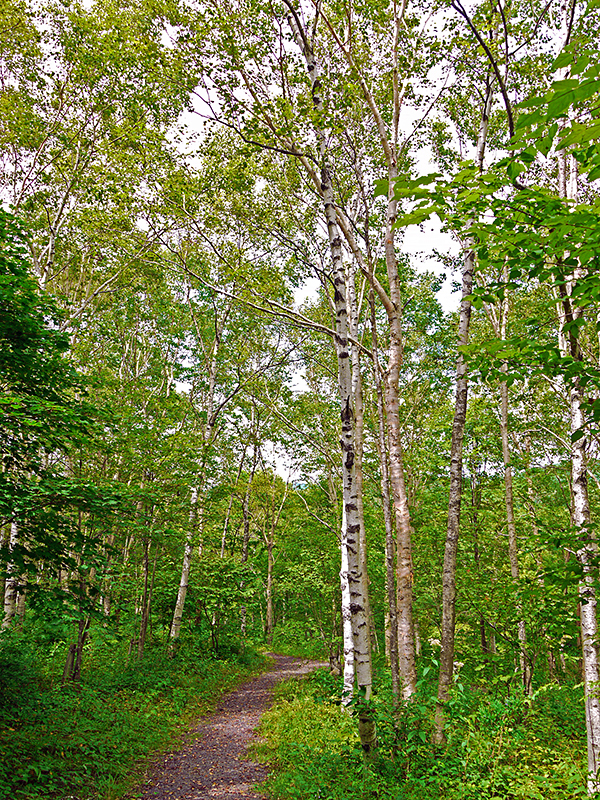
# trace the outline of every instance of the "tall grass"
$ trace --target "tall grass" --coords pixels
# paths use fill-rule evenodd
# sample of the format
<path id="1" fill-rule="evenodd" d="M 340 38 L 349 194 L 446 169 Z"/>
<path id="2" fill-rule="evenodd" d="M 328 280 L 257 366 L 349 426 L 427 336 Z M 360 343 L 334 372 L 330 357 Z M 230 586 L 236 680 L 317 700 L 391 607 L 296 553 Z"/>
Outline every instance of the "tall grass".
<path id="1" fill-rule="evenodd" d="M 393 800 L 571 800 L 586 797 L 585 729 L 582 687 L 553 684 L 539 688 L 533 698 L 524 697 L 520 691 L 486 692 L 483 687 L 466 688 L 458 683 L 450 708 L 447 747 L 442 750 L 431 745 L 432 720 L 435 696 L 431 685 L 422 680 L 417 698 L 397 715 L 392 712 L 392 697 L 385 682 L 378 686 L 372 706 L 378 723 L 379 749 L 376 760 L 365 761 L 357 738 L 355 720 L 340 705 L 341 682 L 322 669 L 305 681 L 295 681 L 282 688 L 275 706 L 262 718 L 261 729 L 263 740 L 257 756 L 274 764 L 266 789 L 271 797 L 280 800 L 372 800 L 386 798 Z"/>
<path id="2" fill-rule="evenodd" d="M 126 648 L 105 644 L 90 645 L 85 655 L 87 665 L 80 684 L 60 685 L 62 661 L 54 651 L 43 652 L 22 635 L 13 633 L 0 639 L 0 799 L 31 800 L 75 798 L 79 800 L 115 800 L 134 784 L 144 763 L 176 742 L 178 736 L 196 718 L 212 709 L 222 694 L 265 666 L 265 659 L 247 648 L 243 654 L 220 660 L 185 645 L 171 658 L 161 643 L 148 648 L 141 661 L 127 661 Z"/>

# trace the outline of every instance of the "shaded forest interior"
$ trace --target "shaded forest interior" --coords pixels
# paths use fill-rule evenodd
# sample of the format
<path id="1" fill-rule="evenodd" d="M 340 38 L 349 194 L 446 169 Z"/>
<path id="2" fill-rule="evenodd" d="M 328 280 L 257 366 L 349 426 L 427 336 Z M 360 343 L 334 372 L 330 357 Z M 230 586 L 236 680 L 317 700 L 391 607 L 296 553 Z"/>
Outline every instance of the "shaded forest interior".
<path id="1" fill-rule="evenodd" d="M 600 511 L 600 5 L 579 0 L 367 3 L 161 0 L 87 2 L 6 0 L 0 9 L 0 445 L 0 586 L 4 600 L 0 644 L 0 799 L 115 800 L 134 790 L 150 757 L 175 745 L 191 722 L 215 706 L 222 693 L 268 667 L 267 651 L 329 661 L 330 668 L 279 687 L 275 705 L 263 718 L 256 755 L 273 766 L 264 790 L 273 798 L 456 800 L 580 798 L 600 795 L 600 670 L 597 621 L 598 559 L 596 524 Z"/>

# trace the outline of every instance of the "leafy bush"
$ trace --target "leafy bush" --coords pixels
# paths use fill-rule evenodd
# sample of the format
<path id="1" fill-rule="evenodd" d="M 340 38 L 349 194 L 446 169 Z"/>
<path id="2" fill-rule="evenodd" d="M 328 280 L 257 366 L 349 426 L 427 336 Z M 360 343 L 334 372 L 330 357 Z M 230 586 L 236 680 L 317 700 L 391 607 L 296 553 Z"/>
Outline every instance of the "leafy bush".
<path id="1" fill-rule="evenodd" d="M 264 741 L 259 750 L 260 756 L 276 763 L 266 787 L 271 797 L 281 800 L 307 798 L 339 800 L 352 796 L 367 800 L 386 798 L 397 800 L 570 800 L 586 796 L 585 732 L 581 687 L 552 685 L 540 688 L 531 699 L 514 690 L 502 696 L 484 693 L 479 687 L 468 689 L 457 683 L 449 711 L 447 749 L 441 750 L 430 744 L 435 696 L 425 674 L 420 676 L 418 696 L 395 715 L 388 681 L 377 687 L 372 708 L 377 721 L 379 748 L 376 760 L 363 758 L 352 717 L 340 708 L 341 682 L 322 669 L 306 680 L 291 682 L 280 687 L 276 704 L 263 718 L 261 729 Z"/>
<path id="2" fill-rule="evenodd" d="M 81 683 L 61 686 L 58 680 L 59 661 L 37 650 L 25 636 L 11 632 L 0 640 L 0 770 L 0 796 L 23 800 L 62 799 L 68 796 L 80 798 L 116 798 L 130 785 L 132 770 L 154 752 L 167 748 L 192 719 L 210 710 L 222 695 L 266 662 L 248 650 L 245 658 L 252 666 L 206 658 L 183 648 L 171 659 L 162 647 L 149 647 L 142 661 L 126 663 L 126 650 L 99 645 L 88 654 L 88 667 Z"/>

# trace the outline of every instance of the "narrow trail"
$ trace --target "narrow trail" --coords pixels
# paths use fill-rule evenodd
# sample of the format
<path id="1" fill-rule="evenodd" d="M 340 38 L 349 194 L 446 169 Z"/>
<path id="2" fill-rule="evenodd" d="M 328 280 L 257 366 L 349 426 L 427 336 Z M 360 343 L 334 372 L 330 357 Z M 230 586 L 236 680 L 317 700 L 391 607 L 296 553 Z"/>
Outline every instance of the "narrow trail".
<path id="1" fill-rule="evenodd" d="M 223 697 L 215 714 L 203 718 L 191 732 L 190 740 L 179 751 L 166 755 L 152 768 L 139 796 L 143 800 L 210 800 L 215 797 L 230 800 L 261 800 L 263 795 L 252 790 L 252 786 L 265 780 L 268 771 L 265 767 L 247 759 L 247 750 L 252 741 L 261 715 L 271 704 L 273 699 L 272 690 L 280 681 L 307 674 L 320 666 L 325 666 L 324 662 L 274 655 L 273 669 L 244 684 L 231 693 Z"/>

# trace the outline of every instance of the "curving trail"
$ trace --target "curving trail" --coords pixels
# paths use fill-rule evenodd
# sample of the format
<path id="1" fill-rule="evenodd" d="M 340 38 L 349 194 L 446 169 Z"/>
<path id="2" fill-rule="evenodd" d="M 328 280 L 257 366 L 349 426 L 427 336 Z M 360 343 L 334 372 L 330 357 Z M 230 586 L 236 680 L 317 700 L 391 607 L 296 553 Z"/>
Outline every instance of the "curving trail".
<path id="1" fill-rule="evenodd" d="M 280 681 L 309 673 L 320 666 L 325 666 L 324 662 L 274 655 L 274 664 L 271 670 L 244 684 L 233 692 L 223 697 L 216 713 L 203 719 L 192 731 L 192 739 L 181 750 L 167 755 L 153 767 L 139 797 L 143 800 L 209 800 L 221 798 L 228 800 L 260 800 L 262 795 L 251 788 L 266 778 L 267 768 L 246 759 L 246 751 L 252 740 L 261 715 L 272 703 L 272 689 Z"/>

